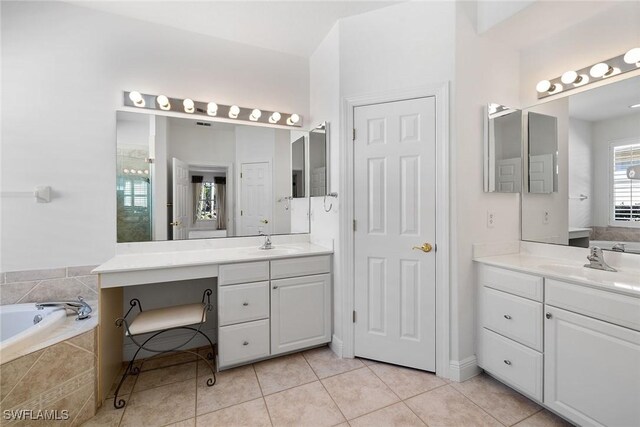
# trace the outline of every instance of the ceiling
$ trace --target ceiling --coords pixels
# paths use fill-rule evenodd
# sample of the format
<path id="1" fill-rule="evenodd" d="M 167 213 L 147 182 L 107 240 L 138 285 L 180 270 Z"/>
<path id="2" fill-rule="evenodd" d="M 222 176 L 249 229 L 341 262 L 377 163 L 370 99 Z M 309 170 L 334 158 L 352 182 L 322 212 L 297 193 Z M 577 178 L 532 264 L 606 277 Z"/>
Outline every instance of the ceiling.
<path id="1" fill-rule="evenodd" d="M 640 108 L 632 109 L 628 106 L 640 103 L 640 76 L 626 79 L 615 83 L 606 85 L 579 93 L 569 98 L 569 112 L 571 117 L 589 121 L 597 121 L 604 120 L 629 114 L 640 113 Z"/>
<path id="2" fill-rule="evenodd" d="M 279 1 L 273 0 L 251 1 L 92 1 L 68 0 L 76 5 L 214 37 L 309 58 L 338 19 L 382 8 L 399 2 L 399 0 L 383 1 Z"/>

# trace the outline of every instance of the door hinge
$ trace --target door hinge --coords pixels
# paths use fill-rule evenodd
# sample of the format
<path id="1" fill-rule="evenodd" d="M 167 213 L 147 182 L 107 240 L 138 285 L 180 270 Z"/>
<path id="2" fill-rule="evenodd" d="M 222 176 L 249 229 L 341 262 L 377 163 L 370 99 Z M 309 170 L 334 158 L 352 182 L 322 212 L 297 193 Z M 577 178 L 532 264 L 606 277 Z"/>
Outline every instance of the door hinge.
<path id="1" fill-rule="evenodd" d="M 357 229 L 357 223 L 355 219 L 353 221 L 353 231 L 355 232 Z"/>
<path id="2" fill-rule="evenodd" d="M 154 158 L 148 158 L 144 160 L 146 161 L 145 162 L 149 164 L 153 164 L 154 162 Z"/>
<path id="3" fill-rule="evenodd" d="M 241 210 L 241 216 L 243 216 L 243 210 Z"/>
<path id="4" fill-rule="evenodd" d="M 241 171 L 240 176 L 241 179 L 243 177 L 243 173 Z"/>
<path id="5" fill-rule="evenodd" d="M 355 141 L 356 137 L 356 129 L 354 128 L 351 130 L 353 131 L 352 134 L 352 140 Z"/>
<path id="6" fill-rule="evenodd" d="M 352 314 L 353 323 L 356 323 L 356 311 L 354 310 Z"/>

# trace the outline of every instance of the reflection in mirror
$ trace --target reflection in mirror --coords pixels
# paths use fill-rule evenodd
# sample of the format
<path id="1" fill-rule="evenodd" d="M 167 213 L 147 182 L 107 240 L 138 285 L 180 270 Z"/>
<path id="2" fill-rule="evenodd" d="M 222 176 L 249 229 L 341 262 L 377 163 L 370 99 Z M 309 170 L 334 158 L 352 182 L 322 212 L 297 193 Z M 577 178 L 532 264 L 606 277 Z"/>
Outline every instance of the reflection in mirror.
<path id="1" fill-rule="evenodd" d="M 311 197 L 325 196 L 328 192 L 329 184 L 329 179 L 328 160 L 329 156 L 328 141 L 328 123 L 324 122 L 309 132 L 309 152 L 310 174 L 310 193 Z"/>
<path id="2" fill-rule="evenodd" d="M 529 109 L 558 117 L 559 153 L 559 193 L 543 195 L 523 194 L 522 203 L 522 239 L 541 242 L 549 242 L 581 247 L 598 246 L 608 250 L 623 251 L 629 253 L 640 253 L 640 180 L 634 178 L 640 169 L 640 108 L 631 107 L 640 103 L 640 77 L 634 77 L 582 92 Z M 563 170 L 563 161 L 567 170 Z"/>
<path id="3" fill-rule="evenodd" d="M 203 121 L 129 112 L 117 112 L 117 242 L 133 242 L 157 240 L 174 240 L 274 234 L 309 233 L 308 199 L 301 199 L 294 210 L 289 203 L 294 195 L 292 178 L 301 181 L 301 191 L 295 196 L 304 197 L 306 180 L 304 138 L 300 138 L 302 147 L 302 166 L 296 179 L 293 166 L 296 143 L 291 143 L 293 131 L 276 128 Z"/>
<path id="4" fill-rule="evenodd" d="M 532 112 L 528 113 L 528 193 L 546 194 L 558 191 L 558 167 L 557 162 L 558 140 L 558 133 L 557 118 L 552 116 Z"/>
<path id="5" fill-rule="evenodd" d="M 292 198 L 305 198 L 305 169 L 305 137 L 301 137 L 292 142 L 291 152 L 292 162 L 292 192 L 291 194 Z"/>
<path id="6" fill-rule="evenodd" d="M 499 104 L 489 104 L 487 110 L 485 144 L 485 169 L 484 184 L 485 192 L 517 193 L 521 192 L 522 172 L 522 112 Z"/>

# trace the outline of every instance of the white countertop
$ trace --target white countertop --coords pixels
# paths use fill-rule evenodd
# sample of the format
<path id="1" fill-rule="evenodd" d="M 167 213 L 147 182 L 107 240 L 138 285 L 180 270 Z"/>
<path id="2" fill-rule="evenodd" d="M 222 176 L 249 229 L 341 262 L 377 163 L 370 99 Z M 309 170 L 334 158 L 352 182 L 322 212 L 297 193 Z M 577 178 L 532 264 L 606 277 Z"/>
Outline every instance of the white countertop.
<path id="1" fill-rule="evenodd" d="M 148 253 L 122 254 L 117 255 L 92 271 L 100 274 L 119 273 L 147 270 L 167 269 L 181 267 L 190 267 L 265 260 L 316 255 L 329 254 L 333 253 L 333 249 L 307 242 L 280 244 L 274 243 L 274 248 L 269 250 L 261 250 L 256 246 L 172 251 Z"/>
<path id="2" fill-rule="evenodd" d="M 569 259 L 552 258 L 524 253 L 479 257 L 473 260 L 480 263 L 536 275 L 558 280 L 565 281 L 628 295 L 640 298 L 640 261 L 637 269 L 625 268 L 618 268 L 618 272 L 610 272 L 583 267 L 586 262 Z"/>

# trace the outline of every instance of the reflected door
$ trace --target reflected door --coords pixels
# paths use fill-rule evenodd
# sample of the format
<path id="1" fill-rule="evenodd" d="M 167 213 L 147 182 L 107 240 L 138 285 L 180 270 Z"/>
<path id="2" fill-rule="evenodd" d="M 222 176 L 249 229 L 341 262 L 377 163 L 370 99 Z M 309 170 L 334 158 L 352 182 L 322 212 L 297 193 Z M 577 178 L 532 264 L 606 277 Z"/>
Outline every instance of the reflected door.
<path id="1" fill-rule="evenodd" d="M 172 208 L 172 221 L 170 225 L 173 231 L 173 240 L 180 240 L 188 238 L 188 228 L 189 220 L 188 216 L 189 208 L 188 204 L 189 178 L 189 165 L 176 158 L 172 158 L 172 177 L 173 181 L 172 192 L 173 197 Z"/>
<path id="2" fill-rule="evenodd" d="M 355 301 L 356 313 L 355 336 L 355 355 L 363 357 L 435 372 L 435 250 L 426 251 L 411 249 L 427 243 L 434 244 L 436 211 L 435 172 L 436 167 L 435 110 L 435 98 L 429 97 L 354 108 L 354 121 L 356 137 L 354 148 L 355 216 L 356 221 L 355 242 Z"/>
<path id="3" fill-rule="evenodd" d="M 258 163 L 244 163 L 241 165 L 240 208 L 240 214 L 241 224 L 240 229 L 241 235 L 254 235 L 271 233 L 272 227 L 271 217 L 272 209 L 272 182 L 270 170 L 270 166 L 268 162 L 260 162 Z"/>

